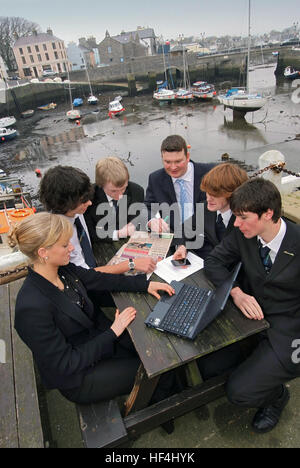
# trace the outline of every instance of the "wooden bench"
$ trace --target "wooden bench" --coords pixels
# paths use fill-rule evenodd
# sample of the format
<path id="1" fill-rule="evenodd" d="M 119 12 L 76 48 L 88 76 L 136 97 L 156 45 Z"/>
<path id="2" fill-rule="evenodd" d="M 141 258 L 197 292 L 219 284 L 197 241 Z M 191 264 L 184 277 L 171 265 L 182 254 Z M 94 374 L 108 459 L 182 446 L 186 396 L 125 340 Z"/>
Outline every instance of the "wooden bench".
<path id="1" fill-rule="evenodd" d="M 44 448 L 43 436 L 38 399 L 32 355 L 30 351 L 24 343 L 19 338 L 14 329 L 14 318 L 15 302 L 17 294 L 22 284 L 23 280 L 19 280 L 0 286 L 0 338 L 1 342 L 0 369 L 0 380 L 1 384 L 0 393 L 0 448 Z"/>

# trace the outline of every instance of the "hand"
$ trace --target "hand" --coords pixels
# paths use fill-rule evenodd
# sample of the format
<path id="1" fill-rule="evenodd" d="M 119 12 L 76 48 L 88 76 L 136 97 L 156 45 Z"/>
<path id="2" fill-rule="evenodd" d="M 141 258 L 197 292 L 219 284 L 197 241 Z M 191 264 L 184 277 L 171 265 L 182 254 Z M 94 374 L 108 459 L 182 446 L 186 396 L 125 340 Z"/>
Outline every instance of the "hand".
<path id="1" fill-rule="evenodd" d="M 186 258 L 187 254 L 187 250 L 185 246 L 183 245 L 179 245 L 177 249 L 173 256 L 173 260 L 181 260 Z"/>
<path id="2" fill-rule="evenodd" d="M 242 291 L 239 287 L 236 287 L 231 290 L 231 295 L 235 304 L 248 319 L 261 320 L 265 317 L 260 306 L 254 297 L 247 294 Z"/>
<path id="3" fill-rule="evenodd" d="M 157 261 L 155 260 L 150 256 L 149 257 L 143 258 L 138 258 L 134 259 L 135 266 L 135 270 L 140 272 L 147 273 L 151 273 L 155 270 Z"/>
<path id="4" fill-rule="evenodd" d="M 165 232 L 170 232 L 170 226 L 161 218 L 153 218 L 148 223 L 148 227 L 152 230 L 150 231 L 160 233 Z"/>
<path id="5" fill-rule="evenodd" d="M 136 311 L 133 307 L 129 307 L 125 309 L 120 313 L 118 309 L 116 309 L 115 318 L 115 319 L 112 325 L 111 324 L 111 329 L 113 330 L 117 337 L 119 337 L 124 331 L 131 322 L 135 319 L 136 315 Z"/>
<path id="6" fill-rule="evenodd" d="M 129 223 L 123 227 L 123 228 L 118 231 L 118 238 L 120 239 L 129 237 L 134 233 L 136 229 L 134 224 L 130 223 Z"/>
<path id="7" fill-rule="evenodd" d="M 150 294 L 157 298 L 159 300 L 160 298 L 160 294 L 159 296 L 158 291 L 164 291 L 168 293 L 171 296 L 175 294 L 175 291 L 168 283 L 154 282 L 153 281 L 149 283 L 148 292 Z"/>

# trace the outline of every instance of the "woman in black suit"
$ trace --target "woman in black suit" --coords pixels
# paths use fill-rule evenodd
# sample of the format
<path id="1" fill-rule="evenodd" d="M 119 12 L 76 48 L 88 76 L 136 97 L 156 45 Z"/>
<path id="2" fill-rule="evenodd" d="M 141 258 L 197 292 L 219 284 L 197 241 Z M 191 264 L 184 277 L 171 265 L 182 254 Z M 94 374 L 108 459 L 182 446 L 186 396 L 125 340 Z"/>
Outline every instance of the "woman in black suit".
<path id="1" fill-rule="evenodd" d="M 22 252 L 29 257 L 33 264 L 17 297 L 15 316 L 15 327 L 19 335 L 31 350 L 38 367 L 44 385 L 49 389 L 57 388 L 69 400 L 80 403 L 92 403 L 130 392 L 139 363 L 139 359 L 125 329 L 135 319 L 136 311 L 132 306 L 121 312 L 117 310 L 113 324 L 108 320 L 103 313 L 89 298 L 89 291 L 139 291 L 148 292 L 159 299 L 158 290 L 163 290 L 173 295 L 173 288 L 166 284 L 147 281 L 145 275 L 130 277 L 101 273 L 94 270 L 81 268 L 69 263 L 70 253 L 74 247 L 69 243 L 73 231 L 71 225 L 65 217 L 49 213 L 38 213 L 15 226 L 10 236 L 12 244 L 17 244 Z"/>

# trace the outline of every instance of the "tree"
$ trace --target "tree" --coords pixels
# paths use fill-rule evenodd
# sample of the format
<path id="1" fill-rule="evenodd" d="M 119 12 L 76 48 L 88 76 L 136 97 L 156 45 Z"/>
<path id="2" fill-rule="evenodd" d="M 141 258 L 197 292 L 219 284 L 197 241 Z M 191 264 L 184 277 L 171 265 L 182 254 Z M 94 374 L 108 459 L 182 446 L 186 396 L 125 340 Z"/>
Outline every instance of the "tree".
<path id="1" fill-rule="evenodd" d="M 37 24 L 20 17 L 0 17 L 0 54 L 5 63 L 10 71 L 14 70 L 15 65 L 15 61 L 13 52 L 12 47 L 16 40 L 21 37 L 31 35 L 34 31 L 39 32 L 41 31 L 40 26 Z"/>

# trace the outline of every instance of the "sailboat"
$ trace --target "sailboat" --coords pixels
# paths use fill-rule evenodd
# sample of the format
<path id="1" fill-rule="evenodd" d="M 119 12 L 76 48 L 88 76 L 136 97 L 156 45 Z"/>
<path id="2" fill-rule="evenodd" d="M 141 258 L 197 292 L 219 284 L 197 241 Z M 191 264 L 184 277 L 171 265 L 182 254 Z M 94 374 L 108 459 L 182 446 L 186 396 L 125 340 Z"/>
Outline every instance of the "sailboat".
<path id="1" fill-rule="evenodd" d="M 8 116 L 6 117 L 0 118 L 0 127 L 3 128 L 8 128 L 10 127 L 16 123 L 16 118 L 13 116 Z M 6 102 L 7 104 L 7 96 L 8 86 L 6 81 L 4 78 L 3 83 L 0 78 L 0 82 L 4 84 L 4 88 L 1 89 L 2 93 L 1 92 L 0 102 L 5 104 Z"/>
<path id="2" fill-rule="evenodd" d="M 67 66 L 68 84 L 69 93 L 71 108 L 66 114 L 69 120 L 77 120 L 81 118 L 81 115 L 79 111 L 80 110 L 74 109 L 72 98 L 71 85 L 69 71 L 68 64 Z"/>
<path id="3" fill-rule="evenodd" d="M 224 105 L 224 108 L 229 108 L 244 114 L 248 112 L 252 112 L 256 111 L 260 109 L 266 104 L 267 100 L 258 93 L 249 94 L 249 70 L 250 58 L 251 36 L 250 27 L 251 13 L 251 0 L 249 0 L 249 4 L 248 33 L 248 48 L 247 67 L 246 88 L 239 88 L 241 87 L 232 88 L 224 95 L 218 95 L 219 102 Z"/>
<path id="4" fill-rule="evenodd" d="M 166 65 L 165 58 L 164 47 L 164 43 L 162 46 L 163 63 L 164 67 L 165 82 L 161 82 L 161 81 L 157 82 L 157 89 L 153 94 L 153 98 L 157 101 L 164 102 L 162 101 L 169 102 L 175 100 L 175 91 L 168 89 L 168 81 Z"/>
<path id="5" fill-rule="evenodd" d="M 175 98 L 176 100 L 185 101 L 193 99 L 193 94 L 191 90 L 189 75 L 188 70 L 188 66 L 185 55 L 185 50 L 184 45 L 182 45 L 183 61 L 183 84 L 182 88 L 179 88 L 175 94 Z"/>
<path id="6" fill-rule="evenodd" d="M 85 66 L 86 73 L 88 81 L 90 92 L 90 94 L 88 100 L 87 99 L 88 104 L 92 105 L 96 105 L 98 103 L 98 99 L 93 93 L 92 87 L 91 84 L 90 77 L 88 72 L 88 68 L 86 63 L 85 58 L 83 58 Z"/>

